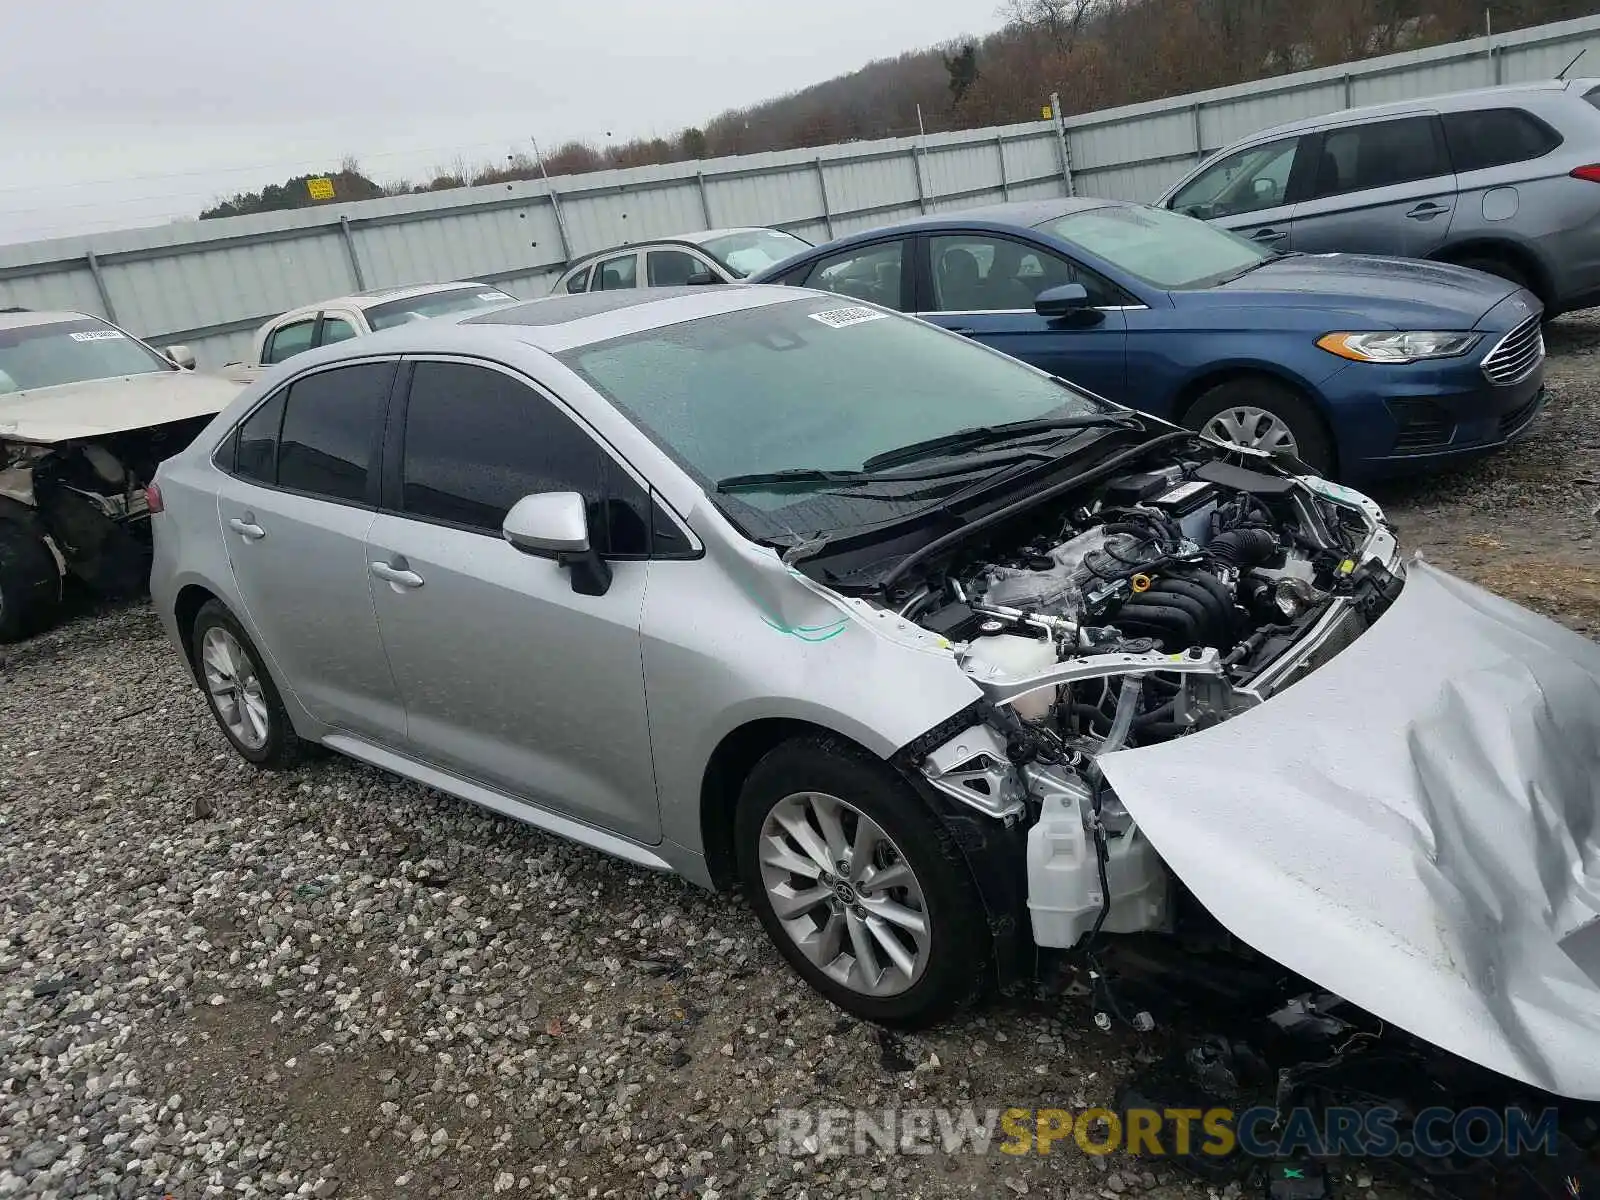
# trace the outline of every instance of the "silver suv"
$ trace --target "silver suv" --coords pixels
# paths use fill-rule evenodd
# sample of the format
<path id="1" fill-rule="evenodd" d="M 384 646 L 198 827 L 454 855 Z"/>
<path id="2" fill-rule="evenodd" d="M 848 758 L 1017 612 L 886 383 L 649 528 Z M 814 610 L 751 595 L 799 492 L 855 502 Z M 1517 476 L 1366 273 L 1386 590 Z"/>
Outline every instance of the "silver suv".
<path id="1" fill-rule="evenodd" d="M 1532 290 L 1544 304 L 1547 318 L 1600 301 L 1600 79 L 1510 85 L 1339 112 L 1268 129 L 1217 153 L 1167 191 L 1159 205 L 1208 220 L 1280 250 L 1306 252 L 1356 252 L 1447 261 L 1493 273 Z"/>
<path id="2" fill-rule="evenodd" d="M 839 295 L 756 285 L 560 297 L 398 328 L 300 355 L 238 400 L 156 475 L 152 599 L 232 746 L 250 762 L 276 767 L 311 741 L 639 864 L 714 886 L 738 881 L 779 950 L 810 984 L 859 1016 L 907 1024 L 936 1020 L 996 981 L 1025 982 L 1043 948 L 1095 955 L 1102 939 L 1220 920 L 1235 937 L 1334 994 L 1477 1061 L 1564 1094 L 1600 1095 L 1600 979 L 1589 890 L 1600 849 L 1591 782 L 1600 732 L 1600 645 L 1400 554 L 1380 509 L 1368 498 L 1281 461 L 1108 404 L 953 332 Z"/>

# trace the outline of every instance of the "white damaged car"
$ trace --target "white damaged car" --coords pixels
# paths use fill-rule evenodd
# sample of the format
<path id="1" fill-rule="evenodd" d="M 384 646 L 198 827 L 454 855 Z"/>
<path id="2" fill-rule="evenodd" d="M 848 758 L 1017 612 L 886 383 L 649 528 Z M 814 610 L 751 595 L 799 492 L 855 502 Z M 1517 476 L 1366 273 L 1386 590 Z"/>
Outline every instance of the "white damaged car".
<path id="1" fill-rule="evenodd" d="M 71 574 L 99 593 L 122 596 L 143 590 L 148 573 L 149 539 L 144 489 L 160 460 L 182 449 L 241 389 L 236 383 L 193 371 L 194 360 L 185 347 L 174 346 L 164 355 L 107 321 L 78 312 L 0 311 L 0 644 L 46 629 L 55 620 L 65 575 Z"/>
<path id="2" fill-rule="evenodd" d="M 1015 360 L 903 315 L 798 289 L 750 287 L 588 294 L 419 324 L 309 353 L 245 394 L 160 472 L 152 490 L 155 604 L 230 742 L 250 762 L 280 766 L 313 741 L 638 863 L 715 887 L 740 883 L 779 950 L 810 984 L 852 1013 L 886 1023 L 925 1024 L 1032 970 L 1041 949 L 1084 955 L 1112 936 L 1158 936 L 1201 908 L 1238 941 L 1387 1022 L 1499 1073 L 1567 1096 L 1600 1099 L 1600 646 L 1419 561 L 1407 565 L 1377 504 L 1307 471 L 1102 402 Z"/>

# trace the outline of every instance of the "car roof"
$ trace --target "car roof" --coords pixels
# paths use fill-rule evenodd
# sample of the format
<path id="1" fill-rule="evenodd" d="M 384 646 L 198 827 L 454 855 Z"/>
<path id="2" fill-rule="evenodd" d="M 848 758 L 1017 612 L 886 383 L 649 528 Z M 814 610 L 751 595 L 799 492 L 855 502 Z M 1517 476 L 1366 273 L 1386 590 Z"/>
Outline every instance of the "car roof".
<path id="1" fill-rule="evenodd" d="M 1551 79 L 1464 90 L 1346 109 L 1272 126 L 1230 144 L 1232 146 L 1321 128 L 1331 124 L 1428 111 L 1460 111 L 1484 107 L 1520 96 L 1557 93 L 1600 81 Z"/>
<path id="2" fill-rule="evenodd" d="M 477 281 L 460 280 L 375 289 L 351 293 L 303 305 L 286 311 L 272 318 L 268 324 L 275 324 L 288 318 L 309 316 L 329 307 L 344 306 L 364 311 L 383 303 L 451 291 L 493 287 L 499 290 L 497 285 Z"/>
<path id="3" fill-rule="evenodd" d="M 601 257 L 656 247 L 682 245 L 701 247 L 711 240 L 724 236 L 742 233 L 771 232 L 784 233 L 789 231 L 770 226 L 746 226 L 721 228 L 703 231 L 693 231 L 614 245 L 588 252 L 571 262 L 559 278 L 565 278 L 573 272 Z"/>
<path id="4" fill-rule="evenodd" d="M 0 329 L 15 329 L 62 322 L 89 320 L 101 321 L 104 319 L 85 313 L 61 310 L 55 311 L 37 311 L 24 309 L 19 311 L 0 311 Z"/>

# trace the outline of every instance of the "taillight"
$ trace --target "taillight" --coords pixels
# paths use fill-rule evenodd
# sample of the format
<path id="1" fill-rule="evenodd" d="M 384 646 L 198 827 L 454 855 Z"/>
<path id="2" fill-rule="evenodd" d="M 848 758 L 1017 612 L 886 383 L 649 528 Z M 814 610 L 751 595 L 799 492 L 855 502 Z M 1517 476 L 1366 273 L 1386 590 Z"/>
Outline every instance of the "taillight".
<path id="1" fill-rule="evenodd" d="M 145 488 L 145 497 L 149 514 L 158 514 L 164 512 L 164 503 L 158 485 L 152 483 Z"/>
<path id="2" fill-rule="evenodd" d="M 1590 164 L 1577 167 L 1569 172 L 1572 177 L 1590 182 L 1600 183 L 1600 164 Z"/>

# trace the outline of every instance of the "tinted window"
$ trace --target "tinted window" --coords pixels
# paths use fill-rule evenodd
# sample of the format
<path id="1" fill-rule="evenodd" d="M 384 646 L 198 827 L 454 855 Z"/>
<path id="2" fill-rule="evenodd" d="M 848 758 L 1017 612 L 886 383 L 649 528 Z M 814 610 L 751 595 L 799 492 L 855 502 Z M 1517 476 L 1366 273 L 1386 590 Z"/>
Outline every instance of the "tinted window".
<path id="1" fill-rule="evenodd" d="M 570 294 L 580 294 L 587 290 L 591 267 L 585 267 L 573 275 L 567 282 L 565 290 Z"/>
<path id="2" fill-rule="evenodd" d="M 367 502 L 371 456 L 388 397 L 394 366 L 386 363 L 364 363 L 315 373 L 292 384 L 288 392 L 278 455 L 278 486 L 337 500 L 359 503 Z"/>
<path id="3" fill-rule="evenodd" d="M 625 256 L 611 259 L 599 265 L 597 269 L 596 290 L 624 290 L 636 287 L 637 254 L 630 254 Z"/>
<path id="4" fill-rule="evenodd" d="M 402 510 L 410 515 L 447 522 L 498 536 L 505 514 L 523 496 L 547 491 L 577 491 L 589 502 L 591 535 L 602 554 L 644 555 L 649 549 L 650 506 L 643 492 L 590 435 L 531 388 L 500 372 L 467 364 L 423 362 L 415 366 L 407 409 L 402 468 Z"/>
<path id="5" fill-rule="evenodd" d="M 1301 139 L 1291 138 L 1244 149 L 1224 157 L 1187 184 L 1174 196 L 1168 207 L 1194 217 L 1210 219 L 1252 212 L 1282 205 L 1286 202 L 1289 182 Z"/>
<path id="6" fill-rule="evenodd" d="M 269 337 L 262 358 L 263 364 L 275 364 L 311 348 L 315 319 L 307 319 L 277 329 Z"/>
<path id="7" fill-rule="evenodd" d="M 902 309 L 902 269 L 904 246 L 903 241 L 892 241 L 859 248 L 823 259 L 816 263 L 804 281 L 804 286 L 871 301 L 891 308 Z"/>
<path id="8" fill-rule="evenodd" d="M 1332 131 L 1325 134 L 1312 189 L 1313 197 L 1329 196 L 1451 174 L 1434 117 L 1416 117 L 1373 123 Z"/>
<path id="9" fill-rule="evenodd" d="M 930 242 L 936 311 L 1031 310 L 1040 291 L 1077 282 L 1086 287 L 1091 305 L 1102 306 L 1123 303 L 1118 290 L 1102 277 L 1040 247 L 1002 238 L 978 235 L 936 236 Z"/>
<path id="10" fill-rule="evenodd" d="M 352 339 L 357 336 L 357 332 L 351 323 L 343 319 L 335 317 L 325 317 L 323 323 L 319 345 L 327 345 Z"/>
<path id="11" fill-rule="evenodd" d="M 1523 110 L 1508 108 L 1448 113 L 1441 118 L 1454 169 L 1459 172 L 1481 169 L 1538 158 L 1557 147 L 1562 140 L 1549 126 Z"/>
<path id="12" fill-rule="evenodd" d="M 708 268 L 692 255 L 682 250 L 650 251 L 647 255 L 647 276 L 649 287 L 683 286 L 687 284 L 691 276 L 700 273 L 710 273 Z"/>
<path id="13" fill-rule="evenodd" d="M 240 426 L 234 471 L 241 477 L 268 484 L 276 483 L 276 457 L 279 433 L 284 409 L 284 392 L 280 391 L 249 416 Z"/>

